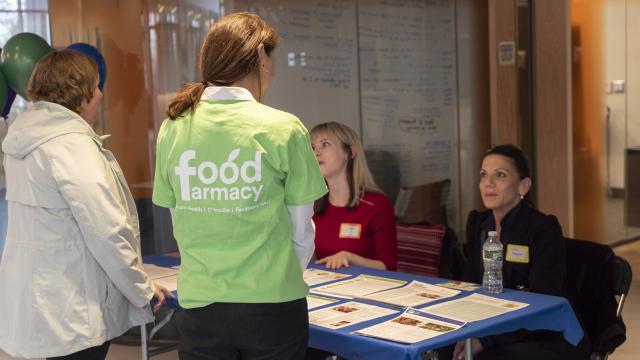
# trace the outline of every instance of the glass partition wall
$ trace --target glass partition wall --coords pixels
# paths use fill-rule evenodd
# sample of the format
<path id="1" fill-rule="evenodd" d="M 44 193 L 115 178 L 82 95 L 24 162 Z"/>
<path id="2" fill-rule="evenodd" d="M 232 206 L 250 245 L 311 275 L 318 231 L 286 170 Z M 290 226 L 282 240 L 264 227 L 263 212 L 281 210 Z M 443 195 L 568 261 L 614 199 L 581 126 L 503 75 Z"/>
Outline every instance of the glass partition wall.
<path id="1" fill-rule="evenodd" d="M 112 134 L 108 144 L 120 162 L 138 205 L 145 254 L 176 250 L 169 212 L 151 204 L 156 134 L 165 116 L 167 104 L 185 83 L 199 81 L 198 59 L 200 47 L 211 25 L 227 13 L 238 11 L 256 11 L 278 30 L 282 42 L 276 57 L 277 76 L 265 103 L 298 115 L 308 128 L 320 122 L 339 121 L 349 124 L 362 136 L 367 150 L 384 155 L 370 159 L 374 174 L 390 197 L 394 198 L 401 186 L 416 186 L 450 178 L 452 185 L 446 203 L 448 225 L 459 232 L 467 212 L 479 204 L 478 196 L 460 197 L 461 189 L 477 189 L 477 158 L 462 155 L 477 151 L 479 135 L 459 128 L 460 119 L 471 128 L 479 128 L 488 134 L 488 85 L 479 74 L 485 74 L 474 59 L 477 54 L 487 58 L 486 50 L 477 45 L 479 35 L 475 19 L 486 18 L 486 7 L 473 0 L 390 1 L 329 0 L 272 0 L 149 0 L 127 1 L 75 0 L 49 0 L 52 46 L 62 48 L 74 42 L 87 42 L 96 46 L 105 57 L 108 75 L 104 91 L 103 113 L 97 131 Z M 462 51 L 468 56 L 458 60 L 458 51 Z M 460 178 L 461 171 L 471 175 Z"/>

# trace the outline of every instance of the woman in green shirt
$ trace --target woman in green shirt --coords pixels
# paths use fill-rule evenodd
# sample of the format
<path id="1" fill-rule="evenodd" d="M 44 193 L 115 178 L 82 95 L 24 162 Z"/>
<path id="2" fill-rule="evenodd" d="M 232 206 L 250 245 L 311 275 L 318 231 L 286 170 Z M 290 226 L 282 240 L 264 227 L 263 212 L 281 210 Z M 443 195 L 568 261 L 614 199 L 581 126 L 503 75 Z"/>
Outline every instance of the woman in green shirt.
<path id="1" fill-rule="evenodd" d="M 158 135 L 153 201 L 158 205 L 172 209 L 174 232 L 181 254 L 181 266 L 178 282 L 179 302 L 186 310 L 181 327 L 182 341 L 180 359 L 303 359 L 308 335 L 308 318 L 306 302 L 307 287 L 302 278 L 302 273 L 314 251 L 314 232 L 311 220 L 314 201 L 324 195 L 327 189 L 311 148 L 308 132 L 295 116 L 261 104 L 275 75 L 274 53 L 277 43 L 276 33 L 257 14 L 237 13 L 225 17 L 213 26 L 202 47 L 200 58 L 202 81 L 188 85 L 179 92 L 168 108 L 169 119 L 165 120 Z"/>

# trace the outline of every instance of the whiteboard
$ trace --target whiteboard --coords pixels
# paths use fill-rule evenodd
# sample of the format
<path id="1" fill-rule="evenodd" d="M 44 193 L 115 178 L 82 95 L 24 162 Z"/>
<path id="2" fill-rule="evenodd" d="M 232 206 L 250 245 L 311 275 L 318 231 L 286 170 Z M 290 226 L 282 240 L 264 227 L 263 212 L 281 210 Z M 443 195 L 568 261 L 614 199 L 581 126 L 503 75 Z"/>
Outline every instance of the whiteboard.
<path id="1" fill-rule="evenodd" d="M 320 123 L 331 121 L 337 121 L 348 125 L 358 132 L 360 128 L 360 119 L 357 52 L 356 0 L 331 0 L 315 1 L 283 0 L 240 0 L 225 3 L 231 3 L 226 12 L 250 11 L 256 13 L 276 29 L 281 41 L 276 52 L 276 77 L 268 92 L 265 103 L 276 108 L 292 113 L 300 118 L 308 129 Z"/>
<path id="2" fill-rule="evenodd" d="M 434 1 L 403 1 L 371 0 L 359 8 L 359 18 L 362 94 L 363 139 L 367 147 L 385 150 L 398 155 L 403 186 L 420 184 L 455 177 L 457 170 L 457 162 L 454 155 L 457 151 L 456 76 L 454 2 L 446 0 Z"/>
<path id="3" fill-rule="evenodd" d="M 281 43 L 276 56 L 276 77 L 265 103 L 299 116 L 308 129 L 321 122 L 336 121 L 347 124 L 359 133 L 364 143 L 369 165 L 378 184 L 394 200 L 401 186 L 413 186 L 448 179 L 452 180 L 448 202 L 449 224 L 458 224 L 459 184 L 458 120 L 455 0 L 438 0 L 227 0 L 221 6 L 222 13 L 249 11 L 258 13 L 279 32 Z"/>
<path id="4" fill-rule="evenodd" d="M 379 172 L 376 167 L 395 167 L 398 186 L 413 186 L 448 179 L 452 181 L 448 202 L 449 222 L 453 224 L 457 223 L 458 185 L 458 127 L 457 114 L 455 14 L 454 1 L 444 0 L 367 0 L 358 9 L 363 142 L 369 151 L 387 154 L 386 158 L 395 159 L 394 164 L 386 161 L 382 164 L 371 162 L 372 171 Z"/>

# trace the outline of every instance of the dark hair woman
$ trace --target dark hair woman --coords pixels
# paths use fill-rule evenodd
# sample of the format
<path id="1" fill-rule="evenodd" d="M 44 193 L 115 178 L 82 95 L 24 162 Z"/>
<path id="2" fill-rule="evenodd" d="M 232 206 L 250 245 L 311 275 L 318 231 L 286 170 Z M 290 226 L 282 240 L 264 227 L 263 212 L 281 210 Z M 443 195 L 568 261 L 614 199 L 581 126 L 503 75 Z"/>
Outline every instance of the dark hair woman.
<path id="1" fill-rule="evenodd" d="M 503 246 L 503 286 L 508 288 L 566 297 L 565 281 L 566 277 L 565 246 L 561 227 L 554 216 L 544 214 L 533 208 L 527 196 L 532 184 L 528 162 L 523 152 L 514 145 L 499 145 L 489 150 L 484 156 L 481 167 L 479 188 L 483 203 L 487 210 L 483 212 L 472 211 L 468 217 L 466 230 L 467 234 L 468 260 L 465 280 L 481 284 L 483 275 L 482 245 L 489 231 L 497 231 Z M 585 340 L 577 347 L 571 346 L 558 332 L 518 330 L 514 332 L 471 340 L 474 359 L 586 359 Z M 454 359 L 464 359 L 464 342 L 456 344 Z"/>

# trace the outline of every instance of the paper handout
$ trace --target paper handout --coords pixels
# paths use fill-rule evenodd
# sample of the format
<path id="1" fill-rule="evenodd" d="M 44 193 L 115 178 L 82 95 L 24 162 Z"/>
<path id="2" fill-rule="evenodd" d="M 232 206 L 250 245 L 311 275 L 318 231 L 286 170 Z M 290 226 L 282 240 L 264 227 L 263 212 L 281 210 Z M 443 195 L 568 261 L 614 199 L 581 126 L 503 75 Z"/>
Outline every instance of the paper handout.
<path id="1" fill-rule="evenodd" d="M 386 290 L 404 285 L 406 284 L 406 281 L 392 279 L 365 275 L 360 275 L 354 278 L 337 282 L 311 289 L 312 292 L 317 293 L 335 294 L 335 295 L 355 297 L 361 297 L 376 292 Z"/>
<path id="2" fill-rule="evenodd" d="M 454 280 L 451 280 L 443 283 L 435 284 L 435 285 L 452 289 L 459 290 L 468 291 L 472 291 L 476 290 L 480 288 L 480 285 L 478 284 L 466 282 Z"/>
<path id="3" fill-rule="evenodd" d="M 307 285 L 311 286 L 335 280 L 347 278 L 353 275 L 342 274 L 325 270 L 315 269 L 306 269 L 303 274 L 303 278 Z"/>
<path id="4" fill-rule="evenodd" d="M 461 321 L 469 322 L 482 320 L 527 307 L 529 304 L 514 301 L 506 300 L 475 293 L 463 298 L 446 302 L 426 307 L 420 309 L 423 311 L 432 314 Z"/>
<path id="5" fill-rule="evenodd" d="M 460 291 L 445 288 L 417 281 L 414 280 L 406 286 L 389 290 L 378 292 L 368 295 L 363 296 L 364 299 L 367 299 L 404 307 L 412 307 L 434 301 L 454 296 L 460 293 Z"/>
<path id="6" fill-rule="evenodd" d="M 308 307 L 307 305 L 308 310 L 310 310 L 329 304 L 339 301 L 339 300 L 313 295 L 311 295 L 311 294 L 306 296 L 307 302 Z"/>
<path id="7" fill-rule="evenodd" d="M 369 336 L 404 343 L 416 343 L 428 339 L 456 330 L 465 325 L 465 323 L 451 319 L 438 319 L 418 310 L 409 308 L 399 316 L 391 320 L 362 329 L 354 332 L 354 334 Z"/>
<path id="8" fill-rule="evenodd" d="M 309 312 L 309 323 L 320 326 L 332 329 L 336 329 L 392 314 L 398 311 L 371 305 L 351 301 L 346 303 L 341 304 Z"/>

